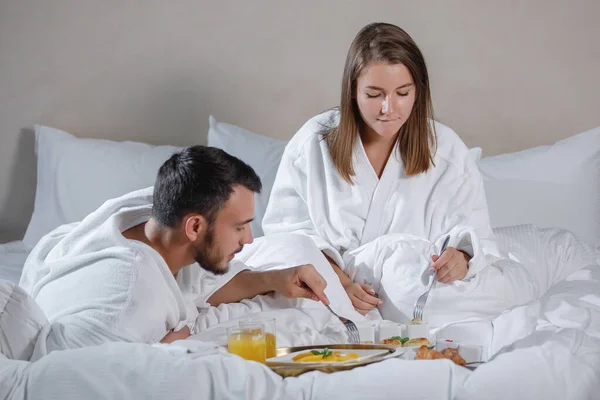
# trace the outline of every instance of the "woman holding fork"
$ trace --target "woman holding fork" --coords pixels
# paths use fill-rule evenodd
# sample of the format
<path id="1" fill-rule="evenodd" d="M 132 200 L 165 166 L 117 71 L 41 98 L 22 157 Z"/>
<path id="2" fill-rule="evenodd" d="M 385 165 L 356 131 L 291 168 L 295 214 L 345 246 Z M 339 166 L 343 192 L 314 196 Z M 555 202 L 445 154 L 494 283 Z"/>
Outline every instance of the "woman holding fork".
<path id="1" fill-rule="evenodd" d="M 354 281 L 344 273 L 343 255 L 384 235 L 392 233 L 408 233 L 440 243 L 453 228 L 460 226 L 472 228 L 469 234 L 452 238 L 451 245 L 440 257 L 434 256 L 432 268 L 437 271 L 437 281 L 447 283 L 470 278 L 485 266 L 484 254 L 497 252 L 481 178 L 470 152 L 455 132 L 434 120 L 428 75 L 424 58 L 411 37 L 398 26 L 382 23 L 365 25 L 350 46 L 343 75 L 340 106 L 318 115 L 307 122 L 287 145 L 279 168 L 263 223 L 264 234 L 291 232 L 308 235 L 329 260 L 357 311 L 365 314 L 381 302 L 369 284 Z M 474 234 L 478 242 L 477 251 L 472 244 Z"/>

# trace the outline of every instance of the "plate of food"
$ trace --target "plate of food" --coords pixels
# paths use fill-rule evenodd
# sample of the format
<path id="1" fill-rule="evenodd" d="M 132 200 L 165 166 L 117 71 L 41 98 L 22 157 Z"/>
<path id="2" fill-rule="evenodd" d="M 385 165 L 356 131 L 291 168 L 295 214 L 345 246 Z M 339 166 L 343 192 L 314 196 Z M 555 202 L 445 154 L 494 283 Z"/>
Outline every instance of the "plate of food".
<path id="1" fill-rule="evenodd" d="M 277 349 L 277 356 L 266 360 L 266 365 L 281 376 L 297 376 L 305 372 L 316 370 L 328 373 L 339 371 L 346 370 L 376 362 L 378 362 L 390 357 L 400 355 L 403 351 L 392 346 L 380 345 L 354 344 L 339 344 L 333 345 L 301 346 L 297 347 L 281 348 Z"/>
<path id="2" fill-rule="evenodd" d="M 372 358 L 384 356 L 389 354 L 389 349 L 338 349 L 326 347 L 324 348 L 316 348 L 297 351 L 280 356 L 268 359 L 267 364 L 277 363 L 279 365 L 292 365 L 296 366 L 299 364 L 305 365 L 316 364 L 342 364 L 350 362 L 360 362 Z"/>

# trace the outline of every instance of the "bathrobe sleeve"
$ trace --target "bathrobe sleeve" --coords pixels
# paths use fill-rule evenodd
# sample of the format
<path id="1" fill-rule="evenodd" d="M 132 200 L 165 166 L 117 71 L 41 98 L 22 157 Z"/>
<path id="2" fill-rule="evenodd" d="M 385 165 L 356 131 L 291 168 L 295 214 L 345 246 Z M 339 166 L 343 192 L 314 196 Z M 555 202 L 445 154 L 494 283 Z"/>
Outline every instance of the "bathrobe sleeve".
<path id="1" fill-rule="evenodd" d="M 298 151 L 291 142 L 284 152 L 273 187 L 268 206 L 263 221 L 263 229 L 265 235 L 281 233 L 296 233 L 305 235 L 311 238 L 319 249 L 334 260 L 339 267 L 343 268 L 343 261 L 339 251 L 332 243 L 321 236 L 313 222 L 307 200 L 309 183 L 314 188 L 316 182 L 308 182 L 307 169 L 308 165 L 306 155 Z"/>
<path id="2" fill-rule="evenodd" d="M 469 279 L 493 261 L 499 254 L 494 235 L 491 226 L 482 178 L 474 161 L 466 153 L 464 163 L 465 167 L 463 173 L 457 176 L 451 173 L 434 188 L 431 195 L 439 205 L 433 214 L 430 236 L 430 240 L 434 243 L 438 254 L 446 234 L 451 234 L 449 246 L 465 252 L 472 257 L 469 263 L 469 271 L 464 279 Z"/>

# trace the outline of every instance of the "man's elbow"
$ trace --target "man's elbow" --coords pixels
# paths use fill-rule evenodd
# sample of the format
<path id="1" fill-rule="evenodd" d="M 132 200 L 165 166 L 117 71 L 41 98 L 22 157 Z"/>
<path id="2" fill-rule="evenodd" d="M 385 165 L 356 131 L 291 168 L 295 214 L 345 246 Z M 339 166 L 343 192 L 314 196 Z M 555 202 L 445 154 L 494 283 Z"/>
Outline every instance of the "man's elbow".
<path id="1" fill-rule="evenodd" d="M 218 296 L 218 292 L 216 292 L 208 298 L 206 302 L 211 306 L 213 307 L 217 307 L 224 302 L 219 298 L 221 296 Z"/>

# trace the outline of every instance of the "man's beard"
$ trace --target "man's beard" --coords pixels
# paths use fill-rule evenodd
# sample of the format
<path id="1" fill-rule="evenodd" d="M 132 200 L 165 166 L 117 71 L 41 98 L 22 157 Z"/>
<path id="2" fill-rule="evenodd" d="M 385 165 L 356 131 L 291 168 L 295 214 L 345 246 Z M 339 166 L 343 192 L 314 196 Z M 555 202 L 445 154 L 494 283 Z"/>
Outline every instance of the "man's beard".
<path id="1" fill-rule="evenodd" d="M 229 258 L 222 255 L 215 243 L 214 227 L 209 227 L 208 231 L 200 244 L 196 248 L 195 260 L 203 269 L 216 275 L 223 275 L 229 271 Z M 240 248 L 237 252 L 241 251 L 241 246 Z"/>

